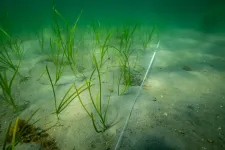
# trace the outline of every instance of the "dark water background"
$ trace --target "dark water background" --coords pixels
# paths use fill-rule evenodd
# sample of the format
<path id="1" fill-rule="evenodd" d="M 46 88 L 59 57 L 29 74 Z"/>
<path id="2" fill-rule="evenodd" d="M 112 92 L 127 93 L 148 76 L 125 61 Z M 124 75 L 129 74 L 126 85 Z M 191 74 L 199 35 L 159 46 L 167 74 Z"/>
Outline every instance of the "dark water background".
<path id="1" fill-rule="evenodd" d="M 55 4 L 58 11 L 68 20 L 72 23 L 75 22 L 77 16 L 83 9 L 83 13 L 80 20 L 79 25 L 85 27 L 92 21 L 99 21 L 102 25 L 111 26 L 121 24 L 132 24 L 137 23 L 150 25 L 155 24 L 161 29 L 173 27 L 192 28 L 206 32 L 223 32 L 225 27 L 225 0 L 188 0 L 183 1 L 179 0 L 60 0 L 55 0 Z M 34 32 L 51 25 L 52 17 L 52 0 L 19 0 L 21 1 L 13 0 L 0 0 L 0 27 L 4 29 L 11 34 L 19 33 Z"/>

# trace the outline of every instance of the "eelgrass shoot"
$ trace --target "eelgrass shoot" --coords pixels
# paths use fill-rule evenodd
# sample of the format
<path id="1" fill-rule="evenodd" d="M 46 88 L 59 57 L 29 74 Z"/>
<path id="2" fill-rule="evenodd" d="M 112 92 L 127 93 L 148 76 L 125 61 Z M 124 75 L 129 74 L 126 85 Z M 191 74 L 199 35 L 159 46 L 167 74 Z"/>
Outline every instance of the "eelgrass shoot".
<path id="1" fill-rule="evenodd" d="M 17 58 L 18 58 L 21 62 L 25 54 L 25 51 L 23 45 L 23 40 L 19 39 L 21 38 L 15 37 L 17 38 L 11 39 L 13 38 L 9 39 L 7 46 Z"/>
<path id="2" fill-rule="evenodd" d="M 42 32 L 40 36 L 38 36 L 39 43 L 41 51 L 43 54 L 47 55 L 48 59 L 49 60 L 54 64 L 55 68 L 55 79 L 54 84 L 55 86 L 60 79 L 63 74 L 64 66 L 64 59 L 65 55 L 63 51 L 61 46 L 60 41 L 57 37 L 50 38 L 49 40 L 50 52 L 45 52 L 44 47 L 45 40 L 44 36 L 44 32 Z M 46 70 L 41 74 L 41 75 L 39 79 L 43 76 Z"/>
<path id="3" fill-rule="evenodd" d="M 132 29 L 128 27 L 123 30 L 122 34 L 119 38 L 119 45 L 118 47 L 114 46 L 110 46 L 113 48 L 118 52 L 117 59 L 118 64 L 119 62 L 120 75 L 118 81 L 118 95 L 121 95 L 125 93 L 128 88 L 131 84 L 132 80 L 131 78 L 130 61 L 129 63 L 131 54 L 136 50 L 134 49 L 132 49 L 133 40 L 133 36 L 136 29 L 137 29 L 137 25 L 135 25 Z M 122 90 L 120 89 L 120 85 L 123 80 L 123 82 L 124 86 Z"/>
<path id="4" fill-rule="evenodd" d="M 23 50 L 21 49 L 20 44 L 19 45 L 16 40 L 16 43 L 18 44 L 13 45 L 11 36 L 4 30 L 0 28 L 0 30 L 7 38 L 9 42 L 9 43 L 8 47 L 4 45 L 0 51 L 0 67 L 1 67 L 3 71 L 1 72 L 0 73 L 0 86 L 2 91 L 2 95 L 3 101 L 7 103 L 8 105 L 13 107 L 14 110 L 18 110 L 18 106 L 15 102 L 15 99 L 12 92 L 12 87 L 14 80 L 16 76 L 19 72 L 18 72 L 20 64 L 22 58 L 22 54 Z M 16 56 L 18 53 L 19 60 L 20 58 L 18 65 L 15 65 L 12 60 L 8 51 L 9 49 L 7 48 L 11 48 L 11 51 L 16 53 Z M 13 72 L 12 76 L 10 78 L 6 73 L 8 70 Z"/>
<path id="5" fill-rule="evenodd" d="M 7 40 L 7 42 L 3 44 L 3 45 L 0 50 L 0 67 L 9 68 L 14 69 L 12 70 L 16 70 L 16 67 L 11 58 L 9 52 L 10 51 L 19 59 L 19 63 L 21 62 L 23 57 L 25 53 L 23 52 L 25 52 L 23 48 L 23 47 L 22 43 L 23 44 L 22 40 L 18 38 L 12 39 L 12 38 L 6 31 L 1 28 L 0 29 L 0 30 L 5 36 Z"/>
<path id="6" fill-rule="evenodd" d="M 94 36 L 93 34 L 96 44 L 97 45 L 101 45 L 100 32 L 99 34 L 100 26 L 100 22 L 98 22 L 92 21 L 91 27 L 94 33 Z"/>
<path id="7" fill-rule="evenodd" d="M 0 67 L 5 70 L 11 68 L 13 70 L 17 70 L 17 68 L 14 64 L 11 57 L 10 56 L 10 55 L 6 47 L 4 45 L 2 48 L 1 46 L 0 53 Z M 7 32 L 6 34 L 8 35 Z M 2 31 L 4 31 L 3 29 Z"/>
<path id="8" fill-rule="evenodd" d="M 53 62 L 54 63 L 58 61 L 56 59 L 57 51 L 55 50 L 59 50 L 55 47 L 57 47 L 55 37 L 52 38 L 51 36 L 48 42 L 45 36 L 46 31 L 45 30 L 41 30 L 43 31 L 39 34 L 41 35 L 37 35 L 40 48 L 41 53 L 47 56 L 49 61 Z M 49 43 L 50 49 L 50 51 L 48 52 L 45 47 L 46 43 Z"/>
<path id="9" fill-rule="evenodd" d="M 55 71 L 55 80 L 54 84 L 55 86 L 61 77 L 63 73 L 64 67 L 63 60 L 64 62 L 64 53 L 61 54 L 60 52 L 61 47 L 57 41 L 52 41 L 50 38 L 50 47 L 51 51 L 56 51 L 56 54 L 54 59 Z"/>
<path id="10" fill-rule="evenodd" d="M 114 30 L 107 31 L 105 38 L 101 38 L 104 39 L 105 40 L 101 40 L 100 36 L 101 37 L 104 35 L 101 35 L 100 31 L 103 30 L 100 27 L 100 22 L 94 22 L 93 20 L 91 27 L 93 31 L 94 35 L 92 36 L 94 37 L 93 40 L 95 41 L 95 45 L 94 47 L 98 46 L 97 47 L 99 50 L 100 48 L 100 68 L 102 67 L 107 60 L 105 62 L 104 58 L 106 53 L 108 53 L 108 51 L 110 44 L 113 31 Z"/>
<path id="11" fill-rule="evenodd" d="M 65 62 L 67 61 L 66 65 L 68 63 L 74 75 L 76 76 L 77 71 L 76 67 L 77 51 L 75 51 L 75 42 L 74 44 L 75 38 L 75 32 L 77 25 L 78 22 L 82 13 L 82 10 L 78 17 L 75 23 L 71 28 L 69 24 L 63 16 L 59 13 L 55 7 L 54 2 L 54 0 L 53 1 L 53 27 L 52 29 L 54 33 L 53 37 L 51 37 L 49 41 L 50 47 L 50 53 L 47 53 L 48 58 L 50 60 L 54 63 L 55 67 L 55 78 L 54 85 L 57 85 L 57 83 L 60 79 L 63 73 L 64 67 Z M 44 32 L 42 32 L 40 36 L 38 36 L 40 48 L 42 53 L 46 53 L 44 50 L 44 46 L 45 42 Z M 63 21 L 62 22 L 65 27 L 61 27 L 59 21 Z M 43 72 L 40 77 L 45 73 L 46 72 Z"/>
<path id="12" fill-rule="evenodd" d="M 134 69 L 137 65 L 137 62 L 140 56 L 145 54 L 145 53 L 147 49 L 147 48 L 152 41 L 153 41 L 153 37 L 156 29 L 155 25 L 150 31 L 146 31 L 143 36 L 141 40 L 142 44 L 142 49 L 138 50 L 136 56 L 135 61 L 132 62 L 134 62 L 133 64 L 134 68 L 133 66 Z"/>
<path id="13" fill-rule="evenodd" d="M 5 47 L 1 49 L 0 52 L 0 67 L 4 70 L 6 70 L 10 68 L 11 69 L 15 71 L 17 70 L 17 68 L 13 62 L 11 58 L 9 53 Z"/>
<path id="14" fill-rule="evenodd" d="M 152 27 L 154 28 L 150 31 L 152 32 L 149 32 L 145 33 L 144 38 L 143 36 L 144 39 L 142 41 L 143 50 L 144 52 L 151 41 L 152 41 L 154 32 L 155 32 L 156 27 Z"/>
<path id="15" fill-rule="evenodd" d="M 95 69 L 92 72 L 89 80 L 86 80 L 86 82 L 88 89 L 89 94 L 92 105 L 94 108 L 95 112 L 93 112 L 90 110 L 88 110 L 84 104 L 79 92 L 79 90 L 75 86 L 77 93 L 79 93 L 78 96 L 79 101 L 86 112 L 90 118 L 94 128 L 97 133 L 105 132 L 109 127 L 107 124 L 106 119 L 107 121 L 107 113 L 110 100 L 110 97 L 108 100 L 105 108 L 103 111 L 102 94 L 102 83 L 101 79 L 100 66 L 97 61 L 96 57 L 93 53 L 93 60 L 95 65 Z M 94 98 L 93 93 L 91 89 L 92 82 L 93 82 L 95 78 L 93 77 L 96 70 L 97 72 L 97 73 L 99 93 L 97 93 L 96 98 Z"/>
<path id="16" fill-rule="evenodd" d="M 46 64 L 46 68 L 47 74 L 49 78 L 51 84 L 53 95 L 55 111 L 54 113 L 56 114 L 57 119 L 59 119 L 59 114 L 66 108 L 67 108 L 68 105 L 80 94 L 89 88 L 90 87 L 86 87 L 86 84 L 83 85 L 71 93 L 72 90 L 74 86 L 73 84 L 69 87 L 67 91 L 64 95 L 62 99 L 60 101 L 58 105 L 57 102 L 57 98 L 54 85 L 50 75 L 49 69 L 48 68 Z M 93 84 L 92 84 L 88 86 L 93 86 Z"/>
<path id="17" fill-rule="evenodd" d="M 54 0 L 53 2 L 53 20 L 54 24 L 53 29 L 56 37 L 58 41 L 58 43 L 62 49 L 63 53 L 64 56 L 65 54 L 65 57 L 69 64 L 71 69 L 75 76 L 77 71 L 79 72 L 76 67 L 77 63 L 77 54 L 78 52 L 76 48 L 75 47 L 75 32 L 77 28 L 77 25 L 82 13 L 82 11 L 81 11 L 76 20 L 73 26 L 71 28 L 68 22 L 57 10 L 54 5 Z M 65 24 L 65 31 L 62 33 L 58 18 L 60 18 L 63 23 L 64 26 Z"/>
<path id="18" fill-rule="evenodd" d="M 41 35 L 38 35 L 37 33 L 38 43 L 39 41 L 40 51 L 44 54 L 46 54 L 45 49 L 45 37 L 44 33 L 45 35 L 45 30 L 42 30 L 41 33 Z"/>
<path id="19" fill-rule="evenodd" d="M 13 97 L 12 88 L 13 82 L 15 78 L 18 73 L 19 66 L 18 68 L 17 66 L 16 70 L 13 70 L 13 74 L 11 78 L 9 79 L 6 73 L 6 71 L 1 72 L 0 75 L 0 86 L 2 90 L 2 97 L 4 101 L 8 104 L 13 107 L 14 110 L 17 110 L 18 109 L 18 105 L 15 102 L 15 98 Z"/>

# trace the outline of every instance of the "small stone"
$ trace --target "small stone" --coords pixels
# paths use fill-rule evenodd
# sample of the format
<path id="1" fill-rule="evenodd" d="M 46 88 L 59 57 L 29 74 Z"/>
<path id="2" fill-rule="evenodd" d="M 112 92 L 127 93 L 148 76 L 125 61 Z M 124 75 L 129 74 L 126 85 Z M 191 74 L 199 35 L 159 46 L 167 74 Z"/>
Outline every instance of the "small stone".
<path id="1" fill-rule="evenodd" d="M 180 68 L 183 70 L 188 71 L 192 71 L 192 68 L 187 65 L 184 65 Z"/>
<path id="2" fill-rule="evenodd" d="M 157 101 L 157 98 L 155 97 L 154 96 L 153 101 Z"/>
<path id="3" fill-rule="evenodd" d="M 212 143 L 214 143 L 211 139 L 207 139 L 207 142 Z"/>
<path id="4" fill-rule="evenodd" d="M 184 131 L 180 131 L 182 130 L 178 131 L 179 133 L 184 135 L 185 134 Z"/>
<path id="5" fill-rule="evenodd" d="M 96 148 L 95 144 L 92 143 L 91 146 L 91 148 Z"/>

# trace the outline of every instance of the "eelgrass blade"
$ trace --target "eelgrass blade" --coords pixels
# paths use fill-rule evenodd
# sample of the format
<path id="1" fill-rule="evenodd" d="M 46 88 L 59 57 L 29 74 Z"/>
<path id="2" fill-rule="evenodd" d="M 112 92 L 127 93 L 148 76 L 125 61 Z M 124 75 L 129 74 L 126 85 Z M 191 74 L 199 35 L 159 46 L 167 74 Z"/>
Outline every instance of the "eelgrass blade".
<path id="1" fill-rule="evenodd" d="M 16 120 L 13 131 L 12 144 L 11 142 L 12 150 L 15 150 L 16 136 L 16 134 L 18 130 L 18 125 L 19 119 L 17 116 Z"/>
<path id="2" fill-rule="evenodd" d="M 63 70 L 64 70 L 63 64 L 60 64 L 60 62 L 57 62 L 56 67 L 56 75 L 55 79 L 56 77 L 54 85 L 58 84 L 57 83 L 60 79 L 63 74 Z M 58 60 L 57 59 L 57 61 L 58 61 Z"/>
<path id="3" fill-rule="evenodd" d="M 8 38 L 12 38 L 11 37 L 6 31 L 1 28 L 0 27 L 0 31 L 4 33 Z"/>
<path id="4" fill-rule="evenodd" d="M 44 49 L 44 32 L 42 29 L 41 34 L 42 35 L 39 35 L 37 34 L 38 41 L 40 46 L 40 49 L 43 54 L 45 54 Z"/>
<path id="5" fill-rule="evenodd" d="M 81 88 L 78 89 L 78 93 L 77 92 L 74 92 L 72 95 L 73 95 L 74 97 L 72 97 L 70 96 L 71 97 L 66 100 L 66 103 L 64 105 L 62 105 L 62 108 L 60 108 L 60 112 L 63 111 L 73 101 L 73 99 L 75 99 L 80 94 L 85 91 L 89 88 L 87 87 L 81 90 Z M 92 85 L 90 85 L 92 88 L 93 84 Z M 76 95 L 75 94 L 76 94 Z M 75 96 L 74 95 L 75 95 Z"/>
<path id="6" fill-rule="evenodd" d="M 73 85 L 71 85 L 63 97 L 60 103 L 59 102 L 58 110 L 60 110 L 61 106 L 62 106 L 67 102 L 64 100 L 68 100 L 66 98 L 69 93 L 73 87 Z M 68 98 L 69 100 L 72 96 Z"/>
<path id="7" fill-rule="evenodd" d="M 49 41 L 50 45 L 50 54 L 48 54 L 48 58 L 55 64 L 56 63 L 55 56 L 55 50 L 54 52 L 55 48 L 55 45 L 52 43 L 54 42 L 51 37 Z"/>
<path id="8" fill-rule="evenodd" d="M 31 115 L 26 121 L 28 124 L 29 122 L 33 117 L 39 110 L 41 108 L 38 108 L 38 109 L 34 111 Z"/>
<path id="9" fill-rule="evenodd" d="M 15 71 L 12 78 L 11 79 L 9 85 L 10 91 L 11 93 L 12 84 L 18 72 L 19 66 L 18 66 Z"/>
<path id="10" fill-rule="evenodd" d="M 109 32 L 105 40 L 101 49 L 101 56 L 100 65 L 100 69 L 103 65 L 103 61 L 105 54 L 108 50 L 109 45 L 108 47 L 109 44 L 108 43 L 110 40 L 112 34 L 112 30 L 111 32 Z"/>
<path id="11" fill-rule="evenodd" d="M 56 6 L 53 6 L 53 10 L 55 14 L 56 15 L 57 15 L 62 19 L 65 24 L 68 24 L 65 18 L 59 13 L 55 7 Z"/>
<path id="12" fill-rule="evenodd" d="M 77 93 L 78 99 L 84 109 L 88 115 L 90 118 L 91 116 L 91 114 L 87 109 L 83 103 L 83 101 L 82 101 L 78 90 L 75 84 L 74 85 L 75 89 Z"/>
<path id="13" fill-rule="evenodd" d="M 93 81 L 93 76 L 96 69 L 95 68 L 92 72 L 92 73 L 88 82 L 86 79 L 85 83 L 86 82 L 88 89 L 89 94 L 92 104 L 99 115 L 101 115 L 98 108 L 97 107 L 94 101 L 94 100 L 91 90 L 91 85 L 90 87 L 91 83 L 92 79 Z"/>
<path id="14" fill-rule="evenodd" d="M 101 77 L 99 68 L 98 63 L 94 54 L 93 57 L 95 64 L 98 75 L 99 87 L 99 112 L 102 113 L 102 107 L 101 109 L 102 105 L 102 88 Z"/>
<path id="15" fill-rule="evenodd" d="M 79 21 L 81 16 L 83 12 L 83 10 L 81 10 L 80 14 L 78 16 L 74 25 L 70 31 L 70 35 L 69 33 L 70 36 L 69 41 L 70 39 L 69 43 L 72 43 L 74 39 L 73 40 L 75 30 L 77 26 L 78 22 Z"/>
<path id="16" fill-rule="evenodd" d="M 142 42 L 143 46 L 143 50 L 145 51 L 148 45 L 152 40 L 153 35 L 154 31 L 155 33 L 156 27 L 154 26 L 150 33 L 147 33 L 145 38 Z"/>
<path id="17" fill-rule="evenodd" d="M 99 131 L 96 126 L 94 118 L 93 113 L 90 113 L 87 109 L 83 103 L 83 101 L 82 101 L 79 93 L 77 87 L 76 89 L 76 85 L 74 85 L 75 88 L 77 93 L 78 93 L 77 97 L 78 95 L 78 99 L 84 109 L 90 118 L 91 118 L 93 126 L 96 132 L 99 133 L 103 131 Z"/>
<path id="18" fill-rule="evenodd" d="M 53 93 L 54 99 L 54 101 L 56 113 L 57 118 L 59 119 L 57 110 L 57 106 L 56 95 L 54 86 L 49 72 L 47 65 L 46 66 L 46 70 L 50 81 Z"/>
<path id="19" fill-rule="evenodd" d="M 106 117 L 108 110 L 108 108 L 111 97 L 109 96 L 108 100 L 104 114 L 104 122 L 106 122 Z"/>
<path id="20" fill-rule="evenodd" d="M 41 74 L 37 80 L 38 82 L 40 80 L 45 73 L 46 72 L 46 68 Z"/>
<path id="21" fill-rule="evenodd" d="M 100 27 L 100 23 L 98 21 L 98 25 L 95 24 L 97 23 L 93 21 L 92 24 L 92 28 L 94 32 L 96 41 L 97 41 L 97 44 L 100 45 L 100 39 L 99 32 L 96 30 L 98 30 L 96 26 Z"/>
<path id="22" fill-rule="evenodd" d="M 99 111 L 100 110 L 99 101 L 99 94 L 100 96 L 99 91 L 96 95 L 96 99 L 95 97 L 96 101 L 96 102 L 95 105 L 96 103 L 96 107 Z"/>
<path id="23" fill-rule="evenodd" d="M 102 130 L 98 130 L 96 125 L 95 122 L 93 113 L 91 113 L 91 118 L 93 126 L 96 132 L 99 133 L 104 132 Z"/>

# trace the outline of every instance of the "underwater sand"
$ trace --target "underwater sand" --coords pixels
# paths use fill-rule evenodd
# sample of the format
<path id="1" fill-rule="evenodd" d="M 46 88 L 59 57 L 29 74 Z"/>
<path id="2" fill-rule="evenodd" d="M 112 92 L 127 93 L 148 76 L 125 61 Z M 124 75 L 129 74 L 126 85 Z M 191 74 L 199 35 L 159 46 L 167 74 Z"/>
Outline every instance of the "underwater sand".
<path id="1" fill-rule="evenodd" d="M 225 61 L 224 57 L 225 52 L 223 51 L 225 40 L 224 36 L 218 35 L 209 35 L 190 30 L 181 30 L 176 29 L 163 33 L 160 37 L 160 44 L 151 70 L 144 84 L 143 89 L 136 103 L 131 116 L 120 145 L 120 150 L 175 149 L 181 150 L 192 149 L 225 149 L 225 126 L 224 122 L 225 118 L 225 88 L 224 84 L 225 76 Z M 38 80 L 44 69 L 45 57 L 38 53 L 38 41 L 25 41 L 25 49 L 29 50 L 27 55 L 22 62 L 21 74 L 28 77 L 24 82 L 19 83 L 19 78 L 17 81 L 19 86 L 15 88 L 19 100 L 23 100 L 22 103 L 27 102 L 28 107 L 20 114 L 20 118 L 28 118 L 30 114 L 38 108 L 41 108 L 32 120 L 41 119 L 36 125 L 44 129 L 54 125 L 54 127 L 47 131 L 51 137 L 55 139 L 58 147 L 62 150 L 108 150 L 114 148 L 138 91 L 140 87 L 136 86 L 130 87 L 125 95 L 119 97 L 114 89 L 111 94 L 111 98 L 108 115 L 108 123 L 112 125 L 105 133 L 101 134 L 96 133 L 88 116 L 76 98 L 60 115 L 60 119 L 58 122 L 54 113 L 52 90 L 47 75 Z M 85 82 L 78 77 L 76 78 L 65 70 L 65 72 L 56 89 L 57 97 L 60 99 L 69 87 L 71 82 L 75 82 L 80 85 Z M 1 110 L 1 142 L 8 123 L 13 117 L 12 113 Z M 157 47 L 155 42 L 150 49 L 141 59 L 140 65 L 146 69 L 142 73 L 142 75 L 146 70 L 152 55 L 153 50 Z M 103 99 L 108 98 L 110 89 L 107 89 L 112 82 L 105 82 L 103 85 Z M 81 94 L 86 106 L 91 106 L 88 93 L 86 92 Z M 105 80 L 113 77 L 109 72 Z M 86 69 L 85 73 L 89 74 L 91 70 Z M 18 149 L 26 149 L 26 148 L 18 146 Z M 89 66 L 90 62 L 85 65 Z"/>
<path id="2" fill-rule="evenodd" d="M 161 40 L 160 50 L 157 53 L 153 68 L 144 86 L 144 90 L 136 105 L 131 118 L 120 149 L 176 149 L 180 150 L 187 149 L 224 149 L 225 132 L 224 117 L 225 111 L 224 107 L 225 103 L 225 88 L 224 84 L 225 74 L 224 70 L 225 64 L 223 47 L 221 47 L 225 41 L 224 36 L 206 35 L 192 31 L 172 31 L 177 34 L 172 40 L 170 35 L 165 35 Z M 187 66 L 191 68 L 186 70 L 183 66 Z"/>

